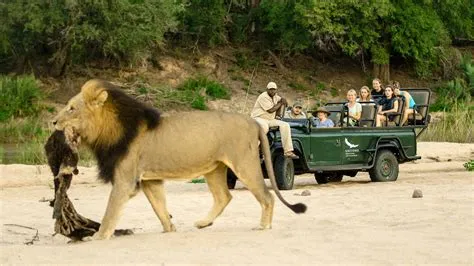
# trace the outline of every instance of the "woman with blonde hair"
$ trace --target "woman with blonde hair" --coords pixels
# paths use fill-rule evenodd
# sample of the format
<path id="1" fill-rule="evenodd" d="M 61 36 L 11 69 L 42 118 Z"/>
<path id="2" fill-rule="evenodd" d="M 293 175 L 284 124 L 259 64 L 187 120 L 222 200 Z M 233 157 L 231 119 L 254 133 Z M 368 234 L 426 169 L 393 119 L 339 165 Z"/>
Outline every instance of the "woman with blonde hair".
<path id="1" fill-rule="evenodd" d="M 360 95 L 356 100 L 357 102 L 373 102 L 372 96 L 370 90 L 368 86 L 365 86 L 361 87 L 359 94 Z M 363 106 L 364 103 L 362 103 Z"/>
<path id="2" fill-rule="evenodd" d="M 346 105 L 348 108 L 348 114 L 347 114 L 349 118 L 348 120 L 348 125 L 351 126 L 357 126 L 358 123 L 361 117 L 362 107 L 360 103 L 356 102 L 357 93 L 354 89 L 350 89 L 347 93 L 347 97 L 348 103 L 347 101 Z M 344 121 L 347 121 L 345 118 Z"/>

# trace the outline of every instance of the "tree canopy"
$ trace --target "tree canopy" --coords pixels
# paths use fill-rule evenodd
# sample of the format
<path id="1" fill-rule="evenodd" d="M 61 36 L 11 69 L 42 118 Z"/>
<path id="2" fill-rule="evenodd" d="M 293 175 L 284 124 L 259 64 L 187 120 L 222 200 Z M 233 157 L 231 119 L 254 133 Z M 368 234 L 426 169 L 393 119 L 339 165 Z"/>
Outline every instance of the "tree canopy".
<path id="1" fill-rule="evenodd" d="M 428 75 L 436 68 L 445 48 L 454 38 L 474 39 L 474 6 L 471 0 L 383 0 L 371 1 L 337 0 L 329 1 L 307 0 L 290 1 L 260 0 L 117 0 L 99 1 L 77 0 L 48 1 L 43 0 L 8 0 L 0 2 L 0 63 L 2 72 L 23 71 L 28 67 L 54 75 L 65 74 L 69 65 L 105 60 L 120 64 L 132 65 L 147 59 L 161 47 L 169 43 L 191 48 L 197 45 L 213 46 L 218 45 L 246 45 L 257 50 L 270 50 L 284 56 L 296 53 L 318 54 L 337 54 L 356 58 L 378 65 L 387 66 L 393 56 L 402 57 L 413 65 L 417 73 L 422 76 Z"/>

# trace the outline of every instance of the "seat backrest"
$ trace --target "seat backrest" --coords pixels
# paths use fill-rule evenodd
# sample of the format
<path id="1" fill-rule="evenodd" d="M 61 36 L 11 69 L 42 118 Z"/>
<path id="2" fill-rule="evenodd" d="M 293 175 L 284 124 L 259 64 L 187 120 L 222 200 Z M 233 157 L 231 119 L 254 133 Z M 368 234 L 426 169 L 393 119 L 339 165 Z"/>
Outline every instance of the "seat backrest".
<path id="1" fill-rule="evenodd" d="M 406 99 L 403 97 L 397 97 L 398 104 L 398 108 L 397 112 L 401 114 L 400 115 L 394 119 L 395 123 L 398 125 L 400 125 L 405 109 L 406 106 L 405 101 Z"/>
<path id="2" fill-rule="evenodd" d="M 362 127 L 372 127 L 375 125 L 376 113 L 377 109 L 377 105 L 374 103 L 372 104 L 363 104 L 362 107 L 361 118 L 359 124 Z"/>
<path id="3" fill-rule="evenodd" d="M 343 104 L 339 104 L 341 105 L 327 105 L 325 106 L 326 110 L 330 112 L 330 115 L 327 117 L 330 119 L 334 122 L 335 127 L 339 127 L 341 123 L 340 121 L 341 117 L 341 112 L 343 109 Z"/>
<path id="4" fill-rule="evenodd" d="M 410 89 L 401 89 L 402 91 L 406 91 L 411 95 L 415 102 L 415 105 L 429 105 L 431 93 L 432 92 L 428 89 L 414 89 L 408 88 Z M 424 117 L 427 115 L 428 107 L 426 106 L 418 106 L 416 111 Z"/>

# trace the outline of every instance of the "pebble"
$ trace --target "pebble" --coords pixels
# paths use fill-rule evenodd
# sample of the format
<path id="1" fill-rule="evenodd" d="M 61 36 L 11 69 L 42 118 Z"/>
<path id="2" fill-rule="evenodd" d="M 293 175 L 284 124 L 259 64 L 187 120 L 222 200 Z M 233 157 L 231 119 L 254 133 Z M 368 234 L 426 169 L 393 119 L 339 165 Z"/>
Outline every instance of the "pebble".
<path id="1" fill-rule="evenodd" d="M 301 194 L 301 196 L 310 196 L 311 194 L 312 193 L 308 190 L 304 190 Z"/>
<path id="2" fill-rule="evenodd" d="M 413 192 L 412 198 L 421 198 L 423 197 L 423 193 L 422 193 L 421 189 L 415 189 Z"/>

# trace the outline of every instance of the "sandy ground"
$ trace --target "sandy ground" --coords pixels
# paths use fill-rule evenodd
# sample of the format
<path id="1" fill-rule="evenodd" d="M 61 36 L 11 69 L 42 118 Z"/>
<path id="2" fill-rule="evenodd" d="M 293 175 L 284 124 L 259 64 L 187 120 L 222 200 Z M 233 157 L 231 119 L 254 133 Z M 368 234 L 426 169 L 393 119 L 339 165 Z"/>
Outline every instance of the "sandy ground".
<path id="1" fill-rule="evenodd" d="M 102 241 L 68 244 L 67 238 L 53 234 L 52 210 L 44 200 L 52 197 L 52 179 L 48 168 L 44 166 L 0 165 L 0 225 L 1 229 L 0 252 L 0 264 L 170 264 L 181 263 L 204 264 L 329 264 L 465 264 L 470 265 L 474 264 L 473 227 L 473 188 L 474 172 L 467 172 L 461 164 L 474 157 L 474 144 L 430 143 L 419 143 L 419 153 L 424 158 L 416 162 L 401 165 L 399 179 L 390 183 L 371 183 L 367 173 L 360 173 L 354 178 L 345 177 L 342 183 L 322 185 L 317 185 L 312 175 L 301 175 L 296 178 L 296 189 L 282 192 L 289 202 L 304 202 L 308 207 L 307 214 L 295 215 L 277 200 L 275 210 L 272 231 L 252 231 L 260 219 L 260 207 L 252 195 L 238 183 L 238 188 L 232 192 L 233 199 L 224 212 L 211 227 L 200 230 L 193 227 L 193 222 L 203 217 L 211 206 L 212 198 L 205 184 L 193 184 L 185 181 L 167 182 L 168 205 L 178 232 L 161 234 L 162 228 L 142 192 L 129 201 L 118 227 L 135 229 L 135 235 L 114 238 L 108 241 Z M 79 213 L 89 218 L 99 221 L 105 209 L 110 186 L 95 182 L 96 171 L 92 168 L 80 168 L 81 174 L 75 178 L 68 193 Z M 417 187 L 423 191 L 424 198 L 413 199 L 412 194 Z M 31 245 L 24 245 L 35 236 L 37 229 L 38 239 Z M 307 189 L 311 192 L 310 196 L 294 195 Z"/>

